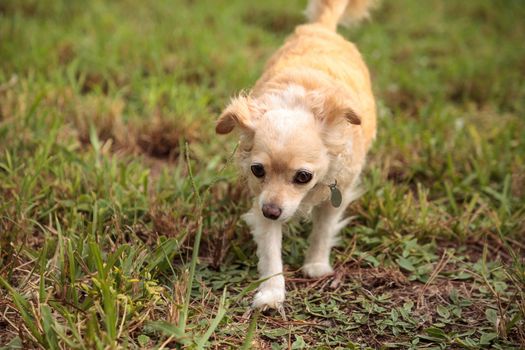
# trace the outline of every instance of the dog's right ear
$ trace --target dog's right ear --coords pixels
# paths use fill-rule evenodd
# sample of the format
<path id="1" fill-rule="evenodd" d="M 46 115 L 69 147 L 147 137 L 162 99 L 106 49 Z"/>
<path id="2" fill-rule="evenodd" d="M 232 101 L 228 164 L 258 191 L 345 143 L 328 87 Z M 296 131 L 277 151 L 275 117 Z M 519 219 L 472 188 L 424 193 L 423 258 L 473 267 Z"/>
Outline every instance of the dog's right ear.
<path id="1" fill-rule="evenodd" d="M 251 112 L 249 106 L 249 98 L 245 96 L 240 96 L 232 99 L 230 103 L 222 113 L 218 119 L 215 130 L 217 134 L 227 134 L 231 132 L 236 126 L 245 131 L 252 131 Z"/>

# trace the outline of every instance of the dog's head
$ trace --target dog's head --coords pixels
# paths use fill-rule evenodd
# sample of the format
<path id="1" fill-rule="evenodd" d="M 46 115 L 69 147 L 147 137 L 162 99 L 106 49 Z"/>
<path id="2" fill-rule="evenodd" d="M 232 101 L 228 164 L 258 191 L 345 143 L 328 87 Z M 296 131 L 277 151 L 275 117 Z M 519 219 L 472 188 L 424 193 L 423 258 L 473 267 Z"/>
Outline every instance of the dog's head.
<path id="1" fill-rule="evenodd" d="M 216 127 L 217 134 L 227 134 L 237 127 L 241 132 L 240 165 L 251 189 L 257 197 L 256 202 L 265 217 L 274 220 L 286 221 L 294 215 L 305 197 L 314 186 L 324 180 L 331 170 L 331 161 L 348 143 L 348 124 L 360 125 L 361 120 L 351 107 L 346 104 L 337 91 L 319 91 L 307 93 L 301 88 L 292 88 L 276 94 L 268 94 L 256 99 L 244 96 L 235 98 L 219 117 Z"/>

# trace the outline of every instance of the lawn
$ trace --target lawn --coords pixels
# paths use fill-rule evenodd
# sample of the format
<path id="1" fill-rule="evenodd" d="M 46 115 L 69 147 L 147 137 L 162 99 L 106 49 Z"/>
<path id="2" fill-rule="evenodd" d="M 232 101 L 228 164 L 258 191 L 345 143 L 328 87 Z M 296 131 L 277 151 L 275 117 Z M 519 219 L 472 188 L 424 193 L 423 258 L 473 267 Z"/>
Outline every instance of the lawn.
<path id="1" fill-rule="evenodd" d="M 286 319 L 276 312 L 253 312 L 248 308 L 257 283 L 255 246 L 240 216 L 249 208 L 250 198 L 234 167 L 235 136 L 219 137 L 214 134 L 215 119 L 232 95 L 254 84 L 266 60 L 298 23 L 302 23 L 305 1 L 177 0 L 137 1 L 1 0 L 0 9 L 0 349 L 180 349 L 388 349 L 525 349 L 525 21 L 525 3 L 520 0 L 494 1 L 386 0 L 362 26 L 340 32 L 358 45 L 369 65 L 378 102 L 379 129 L 362 182 L 367 192 L 347 210 L 353 218 L 332 255 L 335 275 L 316 280 L 303 278 L 300 269 L 310 223 L 294 222 L 287 229 L 282 247 L 287 281 Z"/>

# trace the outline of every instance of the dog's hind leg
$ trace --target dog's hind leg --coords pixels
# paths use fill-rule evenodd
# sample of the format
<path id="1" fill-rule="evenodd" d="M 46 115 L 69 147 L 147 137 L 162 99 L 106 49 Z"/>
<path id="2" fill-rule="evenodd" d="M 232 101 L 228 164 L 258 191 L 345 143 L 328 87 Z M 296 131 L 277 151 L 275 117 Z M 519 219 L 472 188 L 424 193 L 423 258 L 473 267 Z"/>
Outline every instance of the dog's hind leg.
<path id="1" fill-rule="evenodd" d="M 261 279 L 268 279 L 261 283 L 255 296 L 252 305 L 255 308 L 264 308 L 268 307 L 277 309 L 281 309 L 285 296 L 285 282 L 283 274 L 283 270 L 281 253 L 282 231 L 282 223 L 270 220 L 264 217 L 259 209 L 255 207 L 242 217 L 251 228 L 252 234 L 257 245 L 258 268 Z"/>
<path id="2" fill-rule="evenodd" d="M 351 218 L 342 219 L 345 210 L 349 203 L 359 197 L 360 192 L 354 188 L 352 188 L 344 192 L 342 205 L 337 208 L 333 207 L 330 202 L 325 202 L 314 208 L 312 214 L 313 224 L 312 231 L 309 237 L 309 247 L 306 253 L 303 268 L 303 272 L 306 276 L 315 278 L 332 273 L 333 271 L 329 260 L 331 248 L 337 243 L 337 235 L 339 231 L 347 225 Z"/>

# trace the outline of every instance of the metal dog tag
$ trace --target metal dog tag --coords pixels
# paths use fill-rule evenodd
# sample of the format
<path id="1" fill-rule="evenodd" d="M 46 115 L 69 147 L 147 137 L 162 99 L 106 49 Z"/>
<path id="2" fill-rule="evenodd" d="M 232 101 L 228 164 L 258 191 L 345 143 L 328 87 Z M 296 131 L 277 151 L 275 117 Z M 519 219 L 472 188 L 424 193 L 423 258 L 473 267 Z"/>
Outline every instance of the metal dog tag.
<path id="1" fill-rule="evenodd" d="M 329 186 L 331 193 L 330 200 L 333 207 L 337 208 L 341 205 L 342 201 L 342 196 L 341 192 L 337 187 L 337 182 L 336 182 L 333 184 L 329 185 Z"/>

